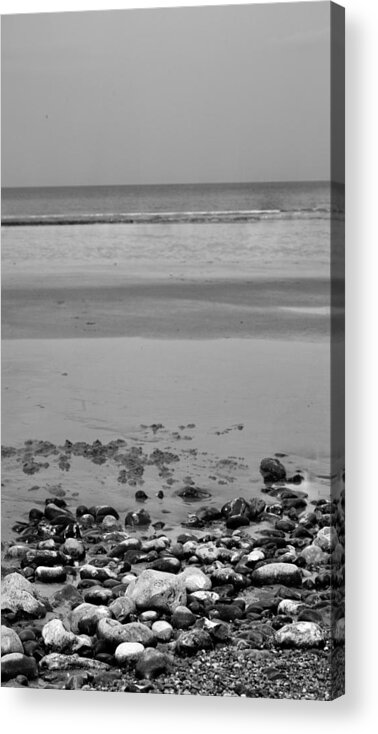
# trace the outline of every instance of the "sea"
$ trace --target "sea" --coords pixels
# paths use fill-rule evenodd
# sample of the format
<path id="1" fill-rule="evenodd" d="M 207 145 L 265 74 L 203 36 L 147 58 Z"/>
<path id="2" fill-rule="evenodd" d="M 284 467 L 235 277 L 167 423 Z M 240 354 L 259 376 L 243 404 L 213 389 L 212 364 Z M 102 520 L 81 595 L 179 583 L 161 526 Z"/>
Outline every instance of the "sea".
<path id="1" fill-rule="evenodd" d="M 146 269 L 154 260 L 160 269 L 171 269 L 180 264 L 243 272 L 252 274 L 252 270 L 272 268 L 325 276 L 329 272 L 331 224 L 344 219 L 343 187 L 324 182 L 275 182 L 263 183 L 124 186 L 97 186 L 10 188 L 2 188 L 2 263 L 43 261 L 59 267 L 60 262 L 115 264 L 135 262 Z"/>

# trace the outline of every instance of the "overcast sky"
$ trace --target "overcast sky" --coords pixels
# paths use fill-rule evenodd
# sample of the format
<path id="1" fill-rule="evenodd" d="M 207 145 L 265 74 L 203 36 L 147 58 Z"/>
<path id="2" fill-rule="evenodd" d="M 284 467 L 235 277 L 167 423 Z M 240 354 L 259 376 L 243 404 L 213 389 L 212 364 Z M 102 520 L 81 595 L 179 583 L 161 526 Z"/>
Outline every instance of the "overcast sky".
<path id="1" fill-rule="evenodd" d="M 19 15 L 2 17 L 2 186 L 15 186 L 210 182 L 329 179 L 330 144 L 330 4 L 326 2 L 284 4 Z"/>

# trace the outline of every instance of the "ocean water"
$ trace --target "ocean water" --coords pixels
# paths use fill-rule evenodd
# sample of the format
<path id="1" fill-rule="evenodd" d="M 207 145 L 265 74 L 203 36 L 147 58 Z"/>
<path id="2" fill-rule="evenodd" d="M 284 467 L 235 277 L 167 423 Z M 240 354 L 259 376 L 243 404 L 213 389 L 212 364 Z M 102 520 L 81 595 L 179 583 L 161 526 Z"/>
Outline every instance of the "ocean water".
<path id="1" fill-rule="evenodd" d="M 146 272 L 152 268 L 167 275 L 190 267 L 195 273 L 234 274 L 253 275 L 257 270 L 290 272 L 290 274 L 329 275 L 331 219 L 334 223 L 343 219 L 343 192 L 327 183 L 299 182 L 295 183 L 268 183 L 164 186 L 129 186 L 2 189 L 2 257 L 4 266 L 22 264 L 62 267 L 79 265 L 126 266 Z"/>

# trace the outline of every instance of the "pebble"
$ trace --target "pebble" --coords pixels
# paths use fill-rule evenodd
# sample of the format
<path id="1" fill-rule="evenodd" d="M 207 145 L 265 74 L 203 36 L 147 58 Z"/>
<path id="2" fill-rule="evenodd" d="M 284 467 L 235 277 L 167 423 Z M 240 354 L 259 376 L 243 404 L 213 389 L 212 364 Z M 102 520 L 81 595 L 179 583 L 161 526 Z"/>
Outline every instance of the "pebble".
<path id="1" fill-rule="evenodd" d="M 111 617 L 111 611 L 105 606 L 99 606 L 87 603 L 82 603 L 72 611 L 69 618 L 70 620 L 71 631 L 75 634 L 81 633 L 93 635 L 96 631 L 98 620 Z"/>
<path id="2" fill-rule="evenodd" d="M 25 577 L 15 571 L 14 573 L 6 575 L 1 584 L 1 608 L 4 613 L 11 611 L 21 618 L 37 618 L 45 616 L 46 610 L 43 604 L 36 598 L 34 586 Z"/>
<path id="3" fill-rule="evenodd" d="M 60 671 L 72 669 L 96 670 L 99 671 L 108 670 L 110 666 L 102 661 L 79 656 L 78 654 L 67 655 L 56 653 L 49 653 L 41 659 L 40 664 L 41 670 L 46 669 L 52 671 Z"/>
<path id="4" fill-rule="evenodd" d="M 72 560 L 80 560 L 84 559 L 85 555 L 85 547 L 82 541 L 78 540 L 75 538 L 67 538 L 65 542 L 62 547 L 62 551 L 72 558 Z"/>
<path id="5" fill-rule="evenodd" d="M 201 629 L 193 629 L 180 633 L 180 634 L 176 641 L 176 653 L 181 656 L 188 656 L 195 655 L 200 650 L 207 650 L 212 649 L 213 643 L 209 633 Z"/>
<path id="6" fill-rule="evenodd" d="M 45 583 L 57 583 L 64 582 L 67 577 L 67 573 L 66 569 L 62 566 L 56 566 L 52 567 L 46 566 L 38 566 L 35 571 L 35 576 L 38 581 Z"/>
<path id="7" fill-rule="evenodd" d="M 252 572 L 251 579 L 252 583 L 263 585 L 264 584 L 277 584 L 281 583 L 293 586 L 300 586 L 302 582 L 301 574 L 298 568 L 295 564 L 287 563 L 272 563 L 260 567 Z"/>
<path id="8" fill-rule="evenodd" d="M 290 599 L 283 599 L 279 604 L 277 610 L 277 614 L 283 615 L 287 615 L 293 617 L 299 614 L 304 608 L 303 602 L 297 601 Z"/>
<path id="9" fill-rule="evenodd" d="M 1 657 L 1 681 L 7 681 L 19 675 L 25 676 L 28 680 L 32 680 L 38 678 L 38 668 L 35 659 L 18 652 L 15 652 L 6 654 Z"/>
<path id="10" fill-rule="evenodd" d="M 42 630 L 42 638 L 46 647 L 53 652 L 62 652 L 71 651 L 76 640 L 76 636 L 65 628 L 62 621 L 59 619 L 53 619 L 45 624 Z"/>
<path id="11" fill-rule="evenodd" d="M 18 634 L 11 628 L 1 625 L 1 656 L 13 653 L 19 653 L 23 654 L 24 650 L 22 642 Z"/>
<path id="12" fill-rule="evenodd" d="M 338 537 L 337 532 L 334 527 L 330 526 L 325 526 L 319 530 L 314 540 L 314 545 L 318 545 L 322 550 L 328 553 L 332 552 L 338 543 Z"/>
<path id="13" fill-rule="evenodd" d="M 287 647 L 306 648 L 317 647 L 324 644 L 325 638 L 324 633 L 318 624 L 312 622 L 300 621 L 285 625 L 276 632 L 275 639 L 276 644 L 282 647 Z"/>
<path id="14" fill-rule="evenodd" d="M 171 622 L 174 627 L 180 629 L 187 629 L 191 627 L 195 623 L 196 619 L 195 615 L 185 606 L 178 606 L 173 613 L 171 617 Z"/>
<path id="15" fill-rule="evenodd" d="M 307 566 L 319 565 L 324 562 L 327 557 L 323 550 L 321 549 L 319 545 L 314 544 L 310 544 L 303 549 L 300 553 L 300 557 L 302 557 L 305 561 Z"/>
<path id="16" fill-rule="evenodd" d="M 210 590 L 212 585 L 210 578 L 204 573 L 201 569 L 194 566 L 189 566 L 191 567 L 187 567 L 181 572 L 180 577 L 183 581 L 187 592 L 192 593 L 198 591 L 206 590 Z"/>
<path id="17" fill-rule="evenodd" d="M 108 608 L 111 613 L 116 620 L 122 623 L 126 622 L 129 618 L 136 610 L 136 606 L 132 599 L 124 596 L 120 596 L 111 603 Z"/>
<path id="18" fill-rule="evenodd" d="M 150 680 L 166 672 L 168 664 L 168 657 L 160 651 L 149 648 L 141 653 L 136 666 L 136 673 L 140 678 Z"/>
<path id="19" fill-rule="evenodd" d="M 137 607 L 140 611 L 151 609 L 163 612 L 171 612 L 178 606 L 186 604 L 186 590 L 182 578 L 177 575 L 149 569 L 145 569 L 140 575 L 135 582 L 131 582 L 127 588 L 126 592 L 126 596 L 134 601 Z"/>
<path id="20" fill-rule="evenodd" d="M 162 620 L 163 621 L 157 621 L 153 623 L 151 628 L 152 632 L 157 640 L 161 642 L 168 642 L 171 638 L 173 634 L 173 629 L 172 625 L 167 622 Z"/>
<path id="21" fill-rule="evenodd" d="M 108 588 L 100 587 L 95 586 L 90 588 L 83 593 L 83 597 L 85 602 L 97 605 L 107 605 L 109 601 L 113 598 L 113 594 L 112 590 Z"/>
<path id="22" fill-rule="evenodd" d="M 117 646 L 114 655 L 116 661 L 118 665 L 123 666 L 133 664 L 135 664 L 140 657 L 143 652 L 145 648 L 141 643 L 135 642 L 124 642 Z"/>

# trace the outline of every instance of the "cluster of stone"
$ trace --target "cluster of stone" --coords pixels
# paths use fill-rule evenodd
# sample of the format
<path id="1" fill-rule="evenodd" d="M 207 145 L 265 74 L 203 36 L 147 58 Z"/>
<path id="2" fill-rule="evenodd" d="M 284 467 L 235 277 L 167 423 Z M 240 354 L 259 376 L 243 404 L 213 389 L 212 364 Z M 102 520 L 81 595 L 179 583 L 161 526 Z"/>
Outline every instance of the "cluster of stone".
<path id="1" fill-rule="evenodd" d="M 116 509 L 107 505 L 92 507 L 79 506 L 71 512 L 64 499 L 48 499 L 44 509 L 31 509 L 28 523 L 18 525 L 19 537 L 6 549 L 3 561 L 1 665 L 2 680 L 19 685 L 43 685 L 54 679 L 62 687 L 83 687 L 110 671 L 134 676 L 136 680 L 150 680 L 171 671 L 176 659 L 228 645 L 238 649 L 329 648 L 331 630 L 337 643 L 343 642 L 344 618 L 343 604 L 344 518 L 343 498 L 315 501 L 309 510 L 304 493 L 289 486 L 284 468 L 276 459 L 265 459 L 261 464 L 266 499 L 236 497 L 220 508 L 204 507 L 189 517 L 184 531 L 173 540 L 161 530 L 131 520 L 128 512 L 122 522 Z"/>

